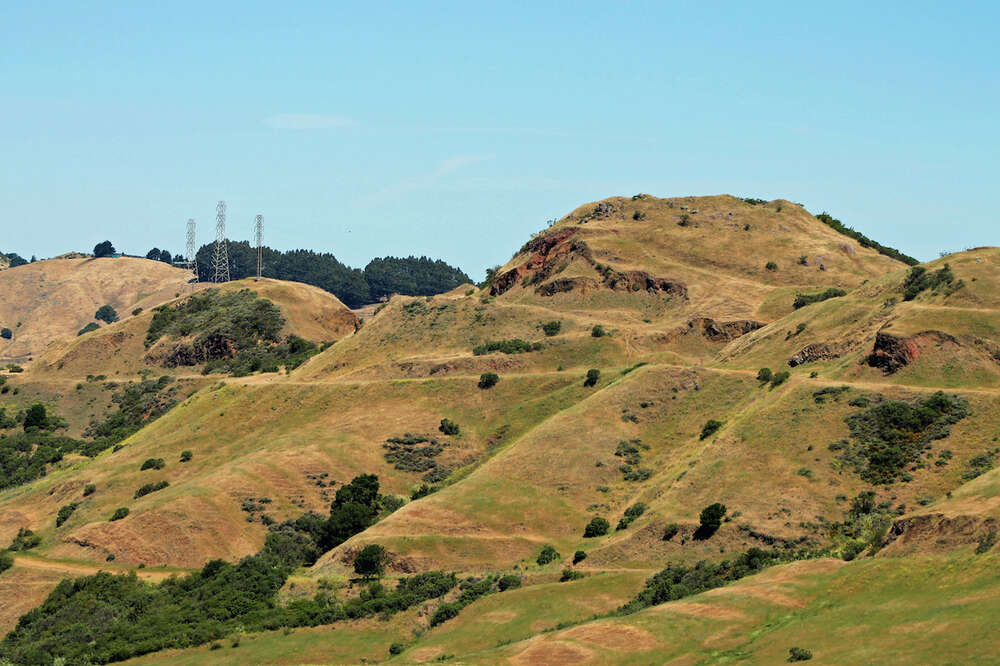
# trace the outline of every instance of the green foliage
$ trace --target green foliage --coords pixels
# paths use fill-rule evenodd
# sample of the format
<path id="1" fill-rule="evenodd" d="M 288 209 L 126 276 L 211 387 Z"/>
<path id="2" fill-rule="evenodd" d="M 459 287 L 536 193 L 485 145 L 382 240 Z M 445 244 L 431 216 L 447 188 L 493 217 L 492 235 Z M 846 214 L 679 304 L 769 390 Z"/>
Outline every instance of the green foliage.
<path id="1" fill-rule="evenodd" d="M 483 355 L 495 352 L 500 352 L 506 354 L 516 354 L 542 350 L 543 346 L 541 343 L 531 343 L 521 339 L 515 338 L 506 340 L 488 341 L 474 347 L 472 351 L 475 356 Z"/>
<path id="2" fill-rule="evenodd" d="M 496 373 L 491 372 L 487 372 L 481 374 L 478 384 L 478 387 L 485 390 L 493 387 L 499 382 L 500 378 Z"/>
<path id="3" fill-rule="evenodd" d="M 618 530 L 622 530 L 628 528 L 631 523 L 645 512 L 647 507 L 643 502 L 637 502 L 626 509 L 616 528 Z"/>
<path id="4" fill-rule="evenodd" d="M 593 517 L 586 527 L 583 534 L 584 538 L 593 538 L 607 535 L 610 530 L 610 524 L 604 517 Z"/>
<path id="5" fill-rule="evenodd" d="M 401 654 L 406 648 L 406 644 L 395 642 L 390 644 L 389 651 L 389 655 L 393 656 Z"/>
<path id="6" fill-rule="evenodd" d="M 30 432 L 0 436 L 0 489 L 16 486 L 32 481 L 45 475 L 48 465 L 61 461 L 65 454 L 82 451 L 89 443 L 66 437 L 56 436 L 46 431 L 33 428 Z"/>
<path id="7" fill-rule="evenodd" d="M 155 469 L 157 470 L 165 468 L 165 461 L 161 458 L 148 458 L 142 463 L 140 467 L 140 472 L 149 469 Z"/>
<path id="8" fill-rule="evenodd" d="M 23 425 L 24 430 L 27 431 L 32 428 L 43 429 L 47 427 L 48 421 L 47 412 L 45 406 L 40 403 L 33 403 L 25 413 Z"/>
<path id="9" fill-rule="evenodd" d="M 541 566 L 543 566 L 557 560 L 561 557 L 557 550 L 552 545 L 545 545 L 540 552 L 536 559 L 536 563 Z"/>
<path id="10" fill-rule="evenodd" d="M 584 573 L 570 568 L 564 568 L 561 573 L 560 582 L 567 582 L 584 578 Z"/>
<path id="11" fill-rule="evenodd" d="M 714 419 L 709 419 L 704 425 L 699 437 L 700 440 L 704 440 L 716 432 L 725 425 L 725 422 Z"/>
<path id="12" fill-rule="evenodd" d="M 664 569 L 646 581 L 644 588 L 638 593 L 637 597 L 619 609 L 620 614 L 630 614 L 649 607 L 676 600 L 722 586 L 728 583 L 758 572 L 782 561 L 782 554 L 777 551 L 770 551 L 752 547 L 733 561 L 727 560 L 715 563 L 702 561 L 692 566 L 671 563 Z"/>
<path id="13" fill-rule="evenodd" d="M 0 550 L 0 574 L 13 566 L 13 556 L 6 550 Z"/>
<path id="14" fill-rule="evenodd" d="M 387 257 L 373 259 L 364 269 L 363 276 L 369 286 L 371 299 L 376 300 L 384 296 L 395 294 L 414 296 L 430 296 L 449 291 L 461 285 L 472 282 L 471 278 L 462 271 L 449 265 L 443 261 L 410 256 L 405 258 Z"/>
<path id="15" fill-rule="evenodd" d="M 673 539 L 679 532 L 680 528 L 677 523 L 669 523 L 664 529 L 662 540 L 669 541 Z"/>
<path id="16" fill-rule="evenodd" d="M 911 403 L 896 401 L 884 401 L 861 412 L 849 415 L 845 420 L 850 430 L 851 438 L 839 459 L 852 467 L 866 481 L 878 484 L 888 484 L 899 478 L 907 466 L 916 463 L 931 446 L 932 441 L 948 437 L 950 426 L 968 415 L 968 402 L 962 398 L 939 392 L 928 398 Z"/>
<path id="17" fill-rule="evenodd" d="M 94 257 L 97 258 L 109 256 L 115 254 L 116 251 L 113 245 L 108 239 L 95 245 L 93 252 Z"/>
<path id="18" fill-rule="evenodd" d="M 846 291 L 838 288 L 829 288 L 822 292 L 814 294 L 809 294 L 797 293 L 793 303 L 793 308 L 798 309 L 811 304 L 846 295 Z"/>
<path id="19" fill-rule="evenodd" d="M 412 472 L 426 472 L 425 481 L 432 481 L 437 477 L 445 478 L 450 471 L 439 468 L 436 458 L 444 449 L 444 445 L 425 435 L 412 435 L 407 433 L 400 437 L 391 437 L 383 443 L 383 448 L 387 451 L 384 455 L 386 461 L 392 464 L 396 470 Z"/>
<path id="20" fill-rule="evenodd" d="M 813 393 L 814 402 L 817 404 L 823 404 L 829 399 L 838 400 L 840 395 L 850 390 L 850 386 L 842 385 L 844 386 L 832 387 L 825 387 L 822 389 Z"/>
<path id="21" fill-rule="evenodd" d="M 63 506 L 58 510 L 55 523 L 58 528 L 71 516 L 78 506 L 78 503 L 74 502 Z"/>
<path id="22" fill-rule="evenodd" d="M 4 254 L 0 253 L 0 254 L 8 259 L 9 263 L 9 268 L 13 268 L 19 266 L 28 264 L 29 262 L 22 257 L 16 253 L 11 252 Z"/>
<path id="23" fill-rule="evenodd" d="M 507 574 L 499 578 L 497 582 L 497 586 L 500 592 L 507 591 L 507 590 L 520 588 L 522 584 L 522 578 L 519 576 L 511 574 Z"/>
<path id="24" fill-rule="evenodd" d="M 582 550 L 577 550 L 574 554 L 572 562 L 575 565 L 587 558 L 587 553 Z"/>
<path id="25" fill-rule="evenodd" d="M 771 381 L 773 374 L 771 369 L 767 367 L 759 369 L 757 376 L 757 380 L 766 383 Z"/>
<path id="26" fill-rule="evenodd" d="M 993 469 L 995 462 L 995 458 L 1000 449 L 992 449 L 973 456 L 968 462 L 966 468 L 962 474 L 962 478 L 966 481 L 971 480 Z"/>
<path id="27" fill-rule="evenodd" d="M 815 216 L 819 220 L 836 231 L 857 241 L 862 247 L 871 248 L 883 255 L 895 259 L 911 266 L 920 263 L 915 258 L 908 256 L 897 250 L 880 244 L 870 239 L 864 235 L 850 227 L 845 226 L 841 221 L 834 218 L 825 212 Z"/>
<path id="28" fill-rule="evenodd" d="M 497 586 L 497 580 L 495 576 L 488 576 L 482 579 L 472 578 L 467 578 L 460 583 L 461 592 L 457 600 L 451 603 L 441 603 L 429 621 L 431 626 L 436 626 L 458 615 L 462 608 L 482 597 L 495 591 Z"/>
<path id="29" fill-rule="evenodd" d="M 929 290 L 936 291 L 943 287 L 949 288 L 949 292 L 962 286 L 960 280 L 957 284 L 949 265 L 945 264 L 941 269 L 930 273 L 924 266 L 913 266 L 903 284 L 904 294 L 904 300 L 909 301 L 915 299 L 921 292 Z"/>
<path id="30" fill-rule="evenodd" d="M 13 331 L 9 328 L 3 327 L 5 328 L 0 329 L 0 338 L 6 339 L 8 340 L 12 339 Z"/>
<path id="31" fill-rule="evenodd" d="M 457 436 L 460 432 L 460 426 L 456 423 L 447 418 L 443 418 L 440 423 L 439 427 L 439 431 L 448 436 Z"/>
<path id="32" fill-rule="evenodd" d="M 135 491 L 134 495 L 134 499 L 138 499 L 149 494 L 163 489 L 169 486 L 169 482 L 165 480 L 162 480 L 157 482 L 145 484 Z"/>
<path id="33" fill-rule="evenodd" d="M 104 304 L 94 313 L 94 319 L 110 324 L 118 321 L 118 315 L 114 308 L 108 304 Z"/>
<path id="34" fill-rule="evenodd" d="M 179 460 L 182 464 L 190 461 L 193 457 L 193 452 L 189 450 L 185 450 L 181 452 Z"/>
<path id="35" fill-rule="evenodd" d="M 554 320 L 547 322 L 542 325 L 542 329 L 546 336 L 552 337 L 556 335 L 560 332 L 561 328 L 561 321 Z"/>
<path id="36" fill-rule="evenodd" d="M 793 662 L 804 661 L 812 659 L 813 655 L 811 651 L 807 649 L 799 647 L 793 647 L 789 649 L 789 656 L 787 659 L 788 662 Z"/>
<path id="37" fill-rule="evenodd" d="M 109 521 L 116 521 L 124 518 L 129 515 L 130 511 L 127 507 L 118 507 L 113 513 Z"/>
<path id="38" fill-rule="evenodd" d="M 84 497 L 86 497 L 92 494 L 96 491 L 96 484 L 91 483 L 85 485 L 82 493 Z"/>
<path id="39" fill-rule="evenodd" d="M 772 389 L 786 382 L 790 377 L 790 371 L 780 371 L 772 375 L 771 382 L 771 387 Z"/>
<path id="40" fill-rule="evenodd" d="M 776 262 L 772 261 L 768 261 L 765 265 L 766 270 L 770 271 L 774 271 L 778 270 L 778 265 Z"/>
<path id="41" fill-rule="evenodd" d="M 991 529 L 979 538 L 977 547 L 974 552 L 977 554 L 984 554 L 990 551 L 997 541 L 997 529 Z"/>
<path id="42" fill-rule="evenodd" d="M 694 533 L 694 538 L 700 540 L 704 540 L 709 538 L 714 535 L 721 525 L 722 520 L 725 515 L 727 510 L 726 506 L 720 503 L 713 503 L 702 510 L 700 514 L 700 522 L 699 526 Z"/>
<path id="43" fill-rule="evenodd" d="M 596 385 L 599 380 L 600 376 L 600 369 L 591 369 L 587 371 L 584 386 L 591 387 Z"/>
<path id="44" fill-rule="evenodd" d="M 41 537 L 28 528 L 22 526 L 18 531 L 11 544 L 8 549 L 11 551 L 24 551 L 37 547 L 41 542 Z"/>
<path id="45" fill-rule="evenodd" d="M 433 627 L 443 623 L 455 617 L 459 614 L 461 607 L 456 603 L 442 603 L 437 608 L 431 618 L 430 622 L 430 626 Z"/>
<path id="46" fill-rule="evenodd" d="M 591 336 L 597 338 L 603 337 L 607 334 L 603 326 L 599 324 L 592 326 L 591 332 Z"/>
<path id="47" fill-rule="evenodd" d="M 438 485 L 431 485 L 424 483 L 412 491 L 411 496 L 411 501 L 425 497 L 440 489 Z"/>
<path id="48" fill-rule="evenodd" d="M 119 407 L 101 423 L 91 423 L 84 436 L 92 437 L 94 442 L 84 447 L 81 452 L 92 457 L 102 450 L 129 437 L 147 424 L 160 417 L 177 403 L 172 395 L 176 388 L 170 386 L 174 379 L 168 376 L 163 376 L 155 380 L 150 379 L 125 385 L 120 392 L 115 392 L 110 400 Z"/>
<path id="49" fill-rule="evenodd" d="M 100 325 L 95 322 L 90 322 L 78 331 L 77 336 L 81 336 L 92 331 L 100 329 Z"/>
<path id="50" fill-rule="evenodd" d="M 367 579 L 381 577 L 384 572 L 385 566 L 388 561 L 388 554 L 382 546 L 375 544 L 369 544 L 362 549 L 356 556 L 353 564 L 355 573 Z"/>

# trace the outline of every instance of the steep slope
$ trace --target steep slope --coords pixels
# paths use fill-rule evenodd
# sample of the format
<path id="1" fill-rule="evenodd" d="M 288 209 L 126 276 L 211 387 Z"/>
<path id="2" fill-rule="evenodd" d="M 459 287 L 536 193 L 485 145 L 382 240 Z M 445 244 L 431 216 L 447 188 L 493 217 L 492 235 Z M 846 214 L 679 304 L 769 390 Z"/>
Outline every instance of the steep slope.
<path id="1" fill-rule="evenodd" d="M 77 258 L 44 260 L 0 271 L 0 326 L 12 329 L 14 335 L 9 340 L 0 338 L 0 360 L 24 361 L 41 353 L 54 341 L 71 338 L 88 323 L 95 322 L 94 313 L 103 305 L 111 305 L 123 318 L 136 308 L 148 309 L 192 289 L 190 272 L 156 261 L 127 257 L 116 258 Z"/>

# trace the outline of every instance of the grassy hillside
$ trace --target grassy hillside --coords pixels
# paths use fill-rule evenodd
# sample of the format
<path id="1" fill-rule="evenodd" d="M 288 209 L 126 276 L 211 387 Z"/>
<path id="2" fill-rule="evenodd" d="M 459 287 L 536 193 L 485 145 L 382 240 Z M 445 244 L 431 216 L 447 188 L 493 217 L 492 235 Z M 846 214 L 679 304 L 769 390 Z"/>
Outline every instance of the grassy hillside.
<path id="1" fill-rule="evenodd" d="M 971 640 L 994 603 L 998 472 L 992 469 L 1000 454 L 1000 343 L 995 320 L 999 250 L 985 247 L 913 268 L 858 244 L 788 201 L 750 202 L 730 197 L 659 199 L 643 195 L 586 204 L 531 240 L 483 288 L 465 287 L 429 298 L 396 297 L 365 314 L 364 323 L 319 289 L 272 281 L 224 286 L 229 293 L 248 286 L 279 306 L 287 334 L 336 342 L 289 373 L 198 378 L 173 409 L 94 458 L 69 457 L 31 483 L 0 492 L 0 545 L 30 527 L 40 539 L 27 556 L 51 566 L 45 575 L 29 575 L 24 553 L 0 581 L 15 591 L 21 580 L 36 601 L 57 582 L 54 572 L 103 566 L 147 571 L 196 570 L 214 558 L 236 561 L 265 547 L 272 525 L 311 512 L 326 516 L 338 490 L 357 475 L 376 473 L 395 510 L 293 574 L 280 590 L 278 605 L 321 598 L 336 606 L 374 593 L 354 575 L 354 560 L 367 545 L 387 550 L 385 584 L 417 572 L 454 571 L 465 582 L 447 594 L 379 620 L 373 618 L 221 638 L 218 645 L 146 655 L 142 661 L 284 663 L 383 660 L 394 641 L 408 647 L 392 661 L 412 664 L 454 655 L 462 663 L 608 663 L 782 661 L 791 647 L 807 648 L 825 663 L 866 663 L 877 653 L 898 664 L 933 648 L 944 662 L 986 653 Z M 77 382 L 104 369 L 126 376 L 153 369 L 174 340 L 144 343 L 154 313 L 149 312 L 53 346 L 25 374 L 9 378 L 19 410 L 49 390 L 70 421 L 98 409 L 108 397 L 97 382 Z M 679 567 L 732 559 L 752 548 L 773 549 L 782 565 L 711 591 L 623 616 L 612 613 L 669 563 Z M 523 586 L 462 603 L 456 618 L 431 622 L 440 605 L 457 603 L 463 590 L 502 574 L 520 576 Z M 918 626 L 942 616 L 957 630 L 936 643 Z M 707 529 L 704 508 L 725 504 L 718 526 Z M 608 520 L 607 534 L 585 532 L 594 518 Z M 76 509 L 56 526 L 57 511 L 73 501 Z M 161 481 L 167 485 L 146 495 L 136 490 Z M 558 552 L 549 562 L 537 561 L 548 546 Z M 853 630 L 863 641 L 835 639 Z"/>

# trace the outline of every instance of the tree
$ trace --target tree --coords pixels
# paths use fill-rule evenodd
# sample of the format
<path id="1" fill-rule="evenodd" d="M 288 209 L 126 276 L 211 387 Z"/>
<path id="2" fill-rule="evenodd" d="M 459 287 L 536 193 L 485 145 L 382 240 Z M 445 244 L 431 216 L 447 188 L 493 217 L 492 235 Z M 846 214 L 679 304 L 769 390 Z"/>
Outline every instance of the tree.
<path id="1" fill-rule="evenodd" d="M 44 428 L 48 422 L 46 410 L 45 406 L 39 403 L 35 403 L 26 411 L 23 427 L 26 432 L 31 428 Z"/>
<path id="2" fill-rule="evenodd" d="M 386 551 L 382 546 L 375 544 L 369 544 L 359 552 L 354 561 L 354 570 L 356 574 L 360 575 L 366 579 L 377 578 L 383 574 L 385 566 L 388 561 L 388 555 Z"/>
<path id="3" fill-rule="evenodd" d="M 500 378 L 496 373 L 489 372 L 481 374 L 478 386 L 481 389 L 487 389 L 491 388 L 497 384 Z"/>
<path id="4" fill-rule="evenodd" d="M 172 255 L 168 250 L 164 249 L 159 254 L 158 260 L 165 263 L 170 264 L 172 260 Z"/>
<path id="5" fill-rule="evenodd" d="M 0 329 L 0 338 L 8 339 L 8 340 L 12 338 L 12 330 L 9 328 L 3 327 L 5 328 Z"/>
<path id="6" fill-rule="evenodd" d="M 760 369 L 757 375 L 757 380 L 763 382 L 769 382 L 772 378 L 773 374 L 771 368 L 765 367 Z"/>
<path id="7" fill-rule="evenodd" d="M 109 240 L 105 240 L 94 247 L 93 253 L 95 258 L 110 256 L 116 253 L 115 248 Z"/>
<path id="8" fill-rule="evenodd" d="M 599 517 L 594 517 L 587 525 L 584 532 L 584 538 L 592 538 L 607 535 L 610 529 L 610 523 L 605 518 Z"/>
<path id="9" fill-rule="evenodd" d="M 159 248 L 153 247 L 145 256 L 146 259 L 157 261 L 155 260 L 159 260 L 161 252 Z"/>
<path id="10" fill-rule="evenodd" d="M 94 318 L 105 322 L 109 324 L 116 322 L 118 319 L 117 313 L 113 307 L 107 304 L 100 307 L 95 313 Z"/>
<path id="11" fill-rule="evenodd" d="M 695 539 L 703 540 L 711 537 L 719 528 L 727 510 L 726 506 L 720 503 L 714 503 L 704 508 L 700 515 L 700 524 L 694 534 Z"/>
<path id="12" fill-rule="evenodd" d="M 600 377 L 600 371 L 597 369 L 591 369 L 587 371 L 585 382 L 584 381 L 584 386 L 590 387 L 595 386 L 598 381 Z"/>
<path id="13" fill-rule="evenodd" d="M 454 436 L 459 434 L 460 430 L 460 426 L 456 423 L 447 418 L 443 418 L 440 423 L 439 429 L 444 435 Z"/>
<path id="14" fill-rule="evenodd" d="M 709 419 L 704 425 L 699 439 L 703 440 L 710 436 L 720 429 L 724 425 L 723 421 L 713 419 Z"/>

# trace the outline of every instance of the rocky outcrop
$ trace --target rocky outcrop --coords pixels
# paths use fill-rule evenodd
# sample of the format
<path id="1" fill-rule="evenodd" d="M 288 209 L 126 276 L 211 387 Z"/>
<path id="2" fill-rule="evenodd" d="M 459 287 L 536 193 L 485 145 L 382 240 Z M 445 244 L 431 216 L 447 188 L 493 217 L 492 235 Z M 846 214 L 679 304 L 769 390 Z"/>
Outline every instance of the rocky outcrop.
<path id="1" fill-rule="evenodd" d="M 684 283 L 666 278 L 656 278 L 643 271 L 638 270 L 619 272 L 610 270 L 605 273 L 605 284 L 615 290 L 631 292 L 645 291 L 651 293 L 662 293 L 687 299 L 687 289 Z"/>
<path id="2" fill-rule="evenodd" d="M 916 551 L 948 552 L 958 547 L 977 544 L 984 535 L 997 529 L 997 521 L 991 518 L 986 518 L 976 515 L 960 515 L 950 516 L 940 513 L 933 513 L 902 518 L 894 521 L 887 536 L 887 544 L 883 551 L 885 554 L 900 555 Z"/>
<path id="3" fill-rule="evenodd" d="M 694 319 L 688 322 L 689 332 L 694 332 L 713 342 L 728 342 L 763 327 L 765 324 L 752 320 L 738 320 L 726 322 L 718 322 L 712 318 L 703 317 Z"/>
<path id="4" fill-rule="evenodd" d="M 883 369 L 884 373 L 891 374 L 916 360 L 920 355 L 922 347 L 928 344 L 939 344 L 943 342 L 949 342 L 958 344 L 958 340 L 952 336 L 939 331 L 924 331 L 909 337 L 901 337 L 893 335 L 883 330 L 877 333 L 873 349 L 866 359 L 867 366 Z"/>
<path id="5" fill-rule="evenodd" d="M 786 363 L 791 367 L 795 367 L 807 363 L 838 358 L 846 351 L 843 345 L 831 343 L 814 343 L 806 346 L 790 358 Z"/>
<path id="6" fill-rule="evenodd" d="M 587 293 L 597 288 L 600 284 L 595 280 L 590 278 L 580 277 L 575 278 L 560 278 L 541 285 L 535 289 L 536 294 L 547 297 L 553 296 L 558 293 L 564 293 L 574 291 L 583 294 Z"/>
<path id="7" fill-rule="evenodd" d="M 573 256 L 579 256 L 593 264 L 590 250 L 584 241 L 572 238 L 579 232 L 579 227 L 567 227 L 533 238 L 520 249 L 518 255 L 529 254 L 528 259 L 522 264 L 496 277 L 490 289 L 490 294 L 494 296 L 501 295 L 529 276 L 533 282 L 543 281 L 553 274 Z"/>
<path id="8" fill-rule="evenodd" d="M 232 358 L 237 352 L 235 345 L 231 340 L 220 334 L 213 334 L 199 340 L 192 345 L 182 344 L 174 346 L 160 362 L 163 367 L 172 368 L 183 366 L 193 366 L 213 360 Z M 152 355 L 147 355 L 145 361 L 155 363 L 159 361 Z"/>

